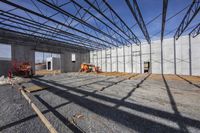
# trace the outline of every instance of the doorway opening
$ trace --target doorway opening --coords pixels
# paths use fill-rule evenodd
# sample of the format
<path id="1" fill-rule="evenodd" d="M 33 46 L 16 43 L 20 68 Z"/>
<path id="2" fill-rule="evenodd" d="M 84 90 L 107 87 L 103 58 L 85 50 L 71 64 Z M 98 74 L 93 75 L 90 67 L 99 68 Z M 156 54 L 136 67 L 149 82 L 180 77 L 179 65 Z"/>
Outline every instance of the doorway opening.
<path id="1" fill-rule="evenodd" d="M 149 61 L 145 61 L 144 64 L 144 73 L 149 73 L 150 66 L 150 62 Z"/>
<path id="2" fill-rule="evenodd" d="M 60 54 L 55 53 L 45 52 L 36 51 L 35 54 L 35 74 L 38 75 L 44 75 L 53 74 L 60 73 L 61 71 L 61 65 Z"/>
<path id="3" fill-rule="evenodd" d="M 51 70 L 51 62 L 49 60 L 47 63 L 47 70 Z"/>

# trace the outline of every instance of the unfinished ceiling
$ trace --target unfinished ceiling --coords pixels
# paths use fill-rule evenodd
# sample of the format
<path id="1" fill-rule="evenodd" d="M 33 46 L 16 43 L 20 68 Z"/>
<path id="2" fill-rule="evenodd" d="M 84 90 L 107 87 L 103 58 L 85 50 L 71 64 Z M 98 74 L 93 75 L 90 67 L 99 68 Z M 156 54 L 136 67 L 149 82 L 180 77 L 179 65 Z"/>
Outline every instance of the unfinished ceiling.
<path id="1" fill-rule="evenodd" d="M 113 47 L 118 47 L 124 45 L 130 45 L 134 44 L 139 45 L 144 42 L 148 42 L 150 44 L 153 37 L 160 37 L 162 43 L 162 41 L 165 36 L 170 35 L 178 39 L 183 33 L 191 35 L 194 37 L 198 35 L 200 27 L 198 15 L 200 8 L 200 0 L 187 1 L 184 6 L 172 13 L 170 6 L 177 1 L 167 0 L 163 0 L 163 3 L 159 2 L 160 13 L 156 14 L 152 12 L 151 19 L 147 20 L 143 16 L 143 10 L 139 10 L 141 6 L 144 10 L 144 6 L 139 4 L 146 1 L 139 1 L 139 3 L 135 0 L 131 0 L 121 1 L 122 10 L 116 6 L 116 1 L 98 0 L 70 0 L 66 1 L 52 0 L 30 0 L 24 1 L 22 0 L 16 1 L 1 0 L 0 21 L 0 30 L 7 30 L 25 35 L 56 41 L 58 41 L 67 45 L 80 46 L 85 47 L 91 50 L 108 48 Z M 169 30 L 166 24 L 169 20 L 176 18 L 176 17 L 181 18 L 177 23 L 177 27 Z M 160 30 L 156 33 L 151 31 L 153 27 L 150 28 L 148 25 L 159 22 Z M 120 12 L 125 12 L 129 18 L 129 23 Z M 151 12 L 151 8 L 149 8 L 149 12 Z M 167 16 L 169 11 L 170 15 Z"/>

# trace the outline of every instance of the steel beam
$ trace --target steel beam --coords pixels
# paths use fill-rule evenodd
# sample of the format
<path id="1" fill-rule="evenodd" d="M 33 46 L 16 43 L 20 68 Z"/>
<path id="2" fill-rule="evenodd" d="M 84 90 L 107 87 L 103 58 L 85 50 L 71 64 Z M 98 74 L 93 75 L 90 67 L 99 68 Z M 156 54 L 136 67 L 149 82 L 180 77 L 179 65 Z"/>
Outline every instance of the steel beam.
<path id="1" fill-rule="evenodd" d="M 194 38 L 200 34 L 200 22 L 189 34 L 189 36 L 192 36 Z"/>
<path id="2" fill-rule="evenodd" d="M 133 3 L 131 4 L 130 0 L 125 0 L 127 1 L 126 2 L 128 6 L 131 11 L 131 12 L 138 24 L 140 28 L 141 29 L 144 36 L 149 44 L 151 43 L 151 40 L 147 29 L 145 24 L 141 13 L 138 5 L 136 0 L 131 0 Z"/>
<path id="3" fill-rule="evenodd" d="M 59 21 L 48 17 L 40 14 L 32 10 L 28 9 L 24 7 L 9 1 L 5 0 L 0 0 L 2 2 L 17 8 L 29 13 L 30 13 L 39 17 L 50 21 L 61 25 L 72 30 L 76 31 L 80 33 L 88 36 L 103 42 L 110 45 L 113 45 L 113 43 L 111 43 L 95 36 L 85 32 L 78 29 L 65 24 Z"/>
<path id="4" fill-rule="evenodd" d="M 166 18 L 168 4 L 168 0 L 163 0 L 163 5 L 162 16 L 162 20 L 161 35 L 161 71 L 162 75 L 164 71 L 163 68 L 164 70 L 163 66 L 163 62 L 164 64 L 163 59 L 163 40 L 165 28 Z"/>
<path id="5" fill-rule="evenodd" d="M 113 32 L 115 33 L 112 35 L 116 34 L 122 39 L 128 43 L 131 44 L 131 42 L 120 34 L 105 22 L 103 21 L 101 21 L 103 20 L 97 17 L 91 12 L 85 8 L 80 4 L 74 0 L 71 0 L 72 2 L 73 3 L 80 8 L 85 11 L 85 13 L 89 14 L 89 15 L 97 20 L 105 26 L 107 27 L 105 28 L 107 28 Z"/>
<path id="6" fill-rule="evenodd" d="M 178 40 L 178 39 L 182 34 L 194 18 L 199 12 L 200 10 L 200 0 L 193 0 L 193 1 L 190 7 L 184 17 L 177 30 L 174 36 L 175 36 L 176 40 Z"/>
<path id="7" fill-rule="evenodd" d="M 88 0 L 83 0 L 92 7 L 100 14 L 105 18 L 112 24 L 113 24 L 113 27 L 114 25 L 117 29 L 128 37 L 129 37 L 129 39 L 133 41 L 133 43 L 137 44 L 138 46 L 141 43 L 139 39 L 137 37 L 127 25 L 120 17 L 107 2 L 106 0 L 97 0 L 99 1 L 103 1 L 104 5 L 104 9 L 102 9 L 97 6 L 96 6 L 93 4 Z M 110 13 L 112 17 L 110 18 L 103 12 L 108 11 Z M 98 2 L 96 0 L 94 1 Z"/>
<path id="8" fill-rule="evenodd" d="M 50 8 L 55 10 L 61 13 L 62 14 L 67 16 L 86 26 L 95 31 L 109 38 L 118 43 L 122 44 L 124 43 L 120 41 L 107 33 L 106 33 L 103 31 L 90 24 L 83 20 L 70 13 L 65 10 L 64 10 L 57 6 L 51 3 L 46 0 L 37 0 L 48 7 L 50 7 Z M 113 46 L 117 46 L 118 45 L 112 44 Z"/>
<path id="9" fill-rule="evenodd" d="M 52 40 L 61 42 L 70 45 L 68 44 L 74 45 L 78 45 L 78 42 L 79 44 L 79 46 L 85 45 L 85 46 L 88 44 L 83 44 L 79 42 L 73 41 L 74 40 L 69 40 L 64 38 L 53 36 L 51 36 L 51 38 L 47 37 L 44 37 L 44 36 L 48 36 L 48 34 L 43 33 L 39 32 L 35 32 L 40 35 L 43 35 L 43 37 L 44 38 Z M 34 31 L 32 30 L 20 27 L 18 27 L 16 26 L 3 23 L 0 22 L 0 25 L 3 25 L 14 28 L 15 29 L 26 30 L 27 31 L 34 32 L 36 31 Z M 26 33 L 26 35 L 31 36 L 32 36 L 32 34 Z M 91 49 L 93 49 L 89 46 L 86 46 Z M 17 32 L 22 34 L 24 32 Z M 34 35 L 37 37 L 41 37 L 42 36 L 38 36 Z M 51 39 L 52 37 L 55 39 Z M 81 44 L 83 45 L 80 45 Z"/>
<path id="10" fill-rule="evenodd" d="M 57 32 L 57 34 L 67 35 L 67 36 L 72 38 L 74 39 L 81 40 L 81 41 L 89 43 L 94 45 L 97 44 L 102 46 L 106 46 L 105 47 L 107 46 L 101 43 L 96 42 L 92 40 L 88 39 L 78 35 L 76 35 L 72 33 L 59 29 L 57 29 L 51 26 L 44 24 L 45 23 L 40 23 L 30 19 L 17 15 L 11 13 L 7 13 L 4 11 L 0 10 L 0 12 L 2 12 L 1 16 L 9 18 L 9 21 L 14 20 L 15 22 L 18 21 L 24 23 L 22 24 L 26 24 L 30 25 L 30 27 L 32 26 L 37 27 L 41 30 L 47 30 L 51 32 L 52 31 Z M 4 20 L 6 20 L 5 18 Z"/>
<path id="11" fill-rule="evenodd" d="M 52 33 L 53 30 L 51 30 L 41 29 L 41 27 L 37 27 L 32 25 L 29 25 L 25 23 L 23 23 L 16 21 L 17 19 L 16 17 L 15 20 L 7 19 L 4 18 L 4 20 L 18 24 L 24 26 L 31 28 L 33 28 L 37 30 L 38 29 L 40 29 L 40 33 L 39 31 L 32 30 L 20 27 L 18 27 L 13 25 L 2 23 L 0 21 L 0 24 L 11 27 L 16 29 L 20 29 L 26 31 L 28 31 L 42 35 L 44 35 L 49 38 L 52 37 L 54 37 L 54 39 L 60 39 L 58 38 L 65 40 L 67 39 L 71 39 L 69 40 L 67 40 L 75 43 L 75 41 L 73 37 L 72 39 L 71 36 L 63 34 L 58 33 L 58 35 L 60 35 L 59 37 L 57 36 L 53 36 L 48 34 L 44 34 L 44 32 Z M 76 45 L 82 44 L 86 46 L 91 46 L 87 44 L 89 43 L 83 43 L 83 41 L 76 39 L 76 44 L 77 43 Z M 94 45 L 94 49 L 95 47 L 98 48 L 98 45 L 97 47 L 95 46 Z M 0 18 L 1 19 L 2 19 L 1 15 Z M 42 31 L 43 31 L 42 34 L 41 31 Z M 29 35 L 31 35 L 30 33 Z"/>
<path id="12" fill-rule="evenodd" d="M 71 43 L 67 45 L 66 46 L 66 42 L 61 41 L 48 38 L 38 36 L 34 35 L 29 35 L 25 33 L 20 32 L 8 29 L 2 28 L 0 28 L 0 30 L 2 30 L 13 33 L 20 35 L 22 35 L 24 37 L 31 37 L 35 39 L 40 39 L 42 42 L 43 40 L 48 42 L 49 40 L 49 42 L 52 41 L 62 44 L 63 44 L 62 47 L 68 46 L 76 48 L 80 48 L 80 47 L 85 49 L 89 49 L 90 48 L 86 48 L 81 46 L 74 45 Z M 93 48 L 89 50 L 95 50 Z M 15 40 L 11 39 L 14 41 L 17 41 Z"/>

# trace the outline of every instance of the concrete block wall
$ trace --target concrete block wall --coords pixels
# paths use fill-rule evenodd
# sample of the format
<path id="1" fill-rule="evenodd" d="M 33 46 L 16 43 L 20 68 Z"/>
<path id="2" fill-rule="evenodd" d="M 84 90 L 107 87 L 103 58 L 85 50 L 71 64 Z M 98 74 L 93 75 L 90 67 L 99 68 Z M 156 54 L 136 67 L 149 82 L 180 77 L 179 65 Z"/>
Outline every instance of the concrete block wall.
<path id="1" fill-rule="evenodd" d="M 103 71 L 108 72 L 113 71 L 135 73 L 143 73 L 144 71 L 144 62 L 148 61 L 150 62 L 151 60 L 151 67 L 152 73 L 159 74 L 161 74 L 161 67 L 163 66 L 163 73 L 166 74 L 171 74 L 190 75 L 194 75 L 200 76 L 200 35 L 196 36 L 198 37 L 192 38 L 191 36 L 191 57 L 189 52 L 190 48 L 189 41 L 189 36 L 183 36 L 176 40 L 174 46 L 174 38 L 172 38 L 164 39 L 163 44 L 163 64 L 162 66 L 161 63 L 161 44 L 160 40 L 154 41 L 152 41 L 151 48 L 151 55 L 150 52 L 150 45 L 145 43 L 144 42 L 141 46 L 141 57 L 140 54 L 140 46 L 135 45 L 109 49 L 105 50 L 95 51 L 91 51 L 90 54 L 90 63 L 97 65 L 101 67 Z M 111 52 L 111 59 L 110 56 L 110 50 Z"/>
<path id="2" fill-rule="evenodd" d="M 67 51 L 63 51 L 61 55 L 61 72 L 78 72 L 80 69 L 81 63 L 88 63 L 90 62 L 89 53 L 90 52 L 86 53 L 83 53 L 75 51 L 73 52 Z M 76 61 L 74 62 L 72 62 L 72 53 L 76 54 L 75 55 Z"/>
<path id="3" fill-rule="evenodd" d="M 70 51 L 63 49 L 61 52 L 61 72 L 78 72 L 80 68 L 81 63 L 85 62 L 88 63 L 89 63 L 89 52 L 84 53 L 80 51 Z M 31 64 L 34 71 L 35 69 L 35 51 L 33 47 L 31 46 L 27 46 L 13 45 L 12 48 L 12 60 L 26 61 L 31 62 Z M 75 53 L 76 57 L 76 62 L 72 62 L 72 53 Z M 53 49 L 52 47 L 52 51 L 53 53 Z M 43 50 L 42 48 L 41 51 Z"/>
<path id="4" fill-rule="evenodd" d="M 0 76 L 4 75 L 5 76 L 9 75 L 8 74 L 8 72 L 11 66 L 11 61 L 9 60 L 0 60 Z"/>
<path id="5" fill-rule="evenodd" d="M 35 51 L 34 51 L 32 46 L 17 45 L 13 44 L 12 46 L 11 44 L 11 49 L 12 53 L 11 51 L 12 60 L 15 60 L 21 62 L 27 62 L 31 63 L 31 65 L 34 73 L 35 71 Z"/>

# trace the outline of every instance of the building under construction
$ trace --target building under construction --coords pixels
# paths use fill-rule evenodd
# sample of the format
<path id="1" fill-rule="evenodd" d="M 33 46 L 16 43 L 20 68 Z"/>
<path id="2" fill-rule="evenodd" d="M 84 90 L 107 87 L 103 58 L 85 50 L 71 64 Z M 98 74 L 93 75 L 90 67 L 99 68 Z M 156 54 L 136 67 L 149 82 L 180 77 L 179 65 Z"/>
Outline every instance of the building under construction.
<path id="1" fill-rule="evenodd" d="M 44 133 L 49 132 L 53 133 L 84 132 L 90 133 L 99 132 L 111 133 L 120 132 L 156 133 L 167 132 L 172 132 L 176 133 L 189 132 L 195 133 L 200 132 L 200 23 L 200 0 L 79 0 L 0 0 L 0 114 L 0 132 L 5 133 L 13 133 L 17 132 Z"/>

